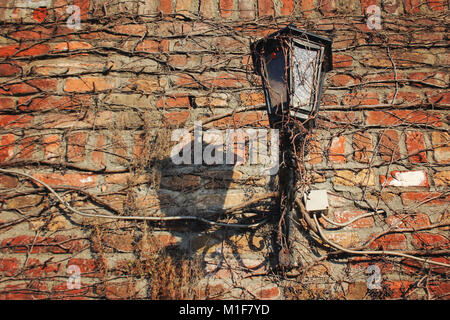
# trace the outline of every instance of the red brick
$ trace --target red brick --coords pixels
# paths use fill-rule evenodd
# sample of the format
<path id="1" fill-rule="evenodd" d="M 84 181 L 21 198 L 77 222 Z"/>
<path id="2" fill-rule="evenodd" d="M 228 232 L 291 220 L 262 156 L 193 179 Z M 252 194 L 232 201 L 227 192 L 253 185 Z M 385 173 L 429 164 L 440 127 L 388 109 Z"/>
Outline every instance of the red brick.
<path id="1" fill-rule="evenodd" d="M 23 128 L 30 124 L 33 118 L 33 116 L 29 115 L 0 115 L 0 128 Z"/>
<path id="2" fill-rule="evenodd" d="M 125 281 L 124 282 L 118 283 L 110 283 L 106 285 L 104 293 L 107 299 L 132 299 L 137 293 L 135 287 L 135 282 Z"/>
<path id="3" fill-rule="evenodd" d="M 275 14 L 273 0 L 258 0 L 258 12 L 259 16 L 272 16 Z"/>
<path id="4" fill-rule="evenodd" d="M 445 92 L 441 93 L 432 92 L 431 94 L 428 94 L 428 99 L 430 103 L 438 105 L 449 105 L 450 103 L 450 94 L 449 92 Z"/>
<path id="5" fill-rule="evenodd" d="M 176 95 L 174 96 L 167 96 L 163 97 L 156 102 L 156 107 L 159 108 L 186 108 L 190 106 L 190 104 L 188 96 L 184 95 Z"/>
<path id="6" fill-rule="evenodd" d="M 334 137 L 331 142 L 331 145 L 329 151 L 329 159 L 334 162 L 339 163 L 344 163 L 346 162 L 345 153 L 345 136 L 340 136 L 342 137 Z"/>
<path id="7" fill-rule="evenodd" d="M 383 160 L 389 162 L 398 160 L 400 157 L 398 132 L 394 130 L 385 130 L 381 135 L 378 150 L 380 155 Z"/>
<path id="8" fill-rule="evenodd" d="M 181 125 L 185 123 L 188 119 L 190 116 L 190 112 L 188 111 L 179 111 L 175 112 L 169 112 L 164 115 L 165 120 L 166 120 L 169 125 Z"/>
<path id="9" fill-rule="evenodd" d="M 105 167 L 105 153 L 102 149 L 104 148 L 105 144 L 106 137 L 101 135 L 96 137 L 95 149 L 91 153 L 91 160 L 93 164 L 97 167 Z"/>
<path id="10" fill-rule="evenodd" d="M 450 247 L 449 243 L 450 243 L 449 239 L 443 236 L 438 234 L 426 233 L 415 233 L 417 234 L 412 234 L 413 239 L 412 244 L 416 249 L 428 250 L 435 249 L 440 249 L 444 250 L 449 248 Z"/>
<path id="11" fill-rule="evenodd" d="M 334 210 L 333 214 L 334 218 L 335 221 L 339 223 L 345 223 L 356 217 L 361 215 L 367 213 L 367 212 L 360 210 L 347 210 L 343 211 L 341 210 Z M 366 228 L 374 226 L 374 218 L 372 217 L 364 217 L 366 218 L 359 219 L 347 226 L 350 228 Z"/>
<path id="12" fill-rule="evenodd" d="M 426 152 L 421 150 L 425 150 L 425 146 L 423 133 L 418 131 L 412 131 L 406 132 L 405 140 L 408 153 L 410 162 L 413 163 L 423 163 L 427 162 L 426 156 Z"/>
<path id="13" fill-rule="evenodd" d="M 233 6 L 234 0 L 219 0 L 219 6 L 221 14 L 222 17 L 226 18 L 232 16 L 233 12 Z"/>
<path id="14" fill-rule="evenodd" d="M 365 15 L 367 14 L 367 8 L 372 5 L 377 5 L 377 0 L 360 0 L 361 4 L 362 14 Z"/>
<path id="15" fill-rule="evenodd" d="M 424 264 L 421 262 L 413 259 L 407 258 L 402 260 L 402 270 L 406 273 L 412 275 L 416 275 L 419 271 L 424 269 Z M 441 266 L 430 264 L 429 267 L 432 272 L 438 273 L 445 274 L 448 272 L 448 268 Z M 448 264 L 450 260 L 444 257 L 433 257 L 429 259 L 432 261 L 440 262 Z"/>
<path id="16" fill-rule="evenodd" d="M 0 300 L 35 300 L 46 299 L 47 295 L 43 293 L 47 288 L 45 284 L 41 282 L 35 281 L 37 282 L 31 282 L 27 284 L 8 285 L 2 289 L 2 293 L 0 295 Z"/>
<path id="17" fill-rule="evenodd" d="M 428 287 L 434 299 L 437 299 L 448 300 L 448 296 L 450 292 L 450 281 L 446 280 L 441 280 L 437 279 L 439 280 L 432 280 L 428 282 Z M 449 263 L 448 260 L 444 263 Z"/>
<path id="18" fill-rule="evenodd" d="M 320 10 L 323 14 L 325 16 L 329 17 L 334 15 L 336 10 L 336 5 L 335 0 L 323 0 L 325 1 L 320 1 L 318 2 Z"/>
<path id="19" fill-rule="evenodd" d="M 421 97 L 418 93 L 412 92 L 407 92 L 399 91 L 396 96 L 395 103 L 417 103 L 421 101 Z M 392 100 L 395 94 L 396 93 L 392 92 L 387 95 L 386 99 L 389 104 Z"/>
<path id="20" fill-rule="evenodd" d="M 55 276 L 60 271 L 61 265 L 61 263 L 57 262 L 58 263 L 51 262 L 47 264 L 48 263 L 43 263 L 39 260 L 34 258 L 29 258 L 26 265 L 24 274 L 30 277 Z"/>
<path id="21" fill-rule="evenodd" d="M 128 149 L 129 151 L 128 145 L 122 137 L 118 135 L 116 135 L 112 137 L 113 149 L 113 161 L 118 164 L 121 165 L 127 165 L 128 163 L 129 153 Z"/>
<path id="22" fill-rule="evenodd" d="M 374 265 L 378 266 L 379 267 L 382 274 L 390 272 L 393 272 L 395 269 L 393 265 L 377 257 L 367 257 L 369 256 L 363 257 L 364 256 L 360 257 L 355 257 L 349 258 L 348 265 L 351 268 L 360 268 L 364 270 L 365 271 L 369 266 Z"/>
<path id="23" fill-rule="evenodd" d="M 13 76 L 17 75 L 21 73 L 21 69 L 19 66 L 9 63 L 4 63 L 0 64 L 0 76 L 5 77 Z"/>
<path id="24" fill-rule="evenodd" d="M 346 74 L 336 74 L 330 78 L 331 83 L 335 86 L 345 86 L 352 85 L 360 83 L 359 79 L 357 79 L 350 75 Z"/>
<path id="25" fill-rule="evenodd" d="M 170 55 L 168 59 L 168 63 L 170 66 L 177 67 L 185 67 L 188 61 L 188 57 L 185 55 L 179 54 L 181 55 Z"/>
<path id="26" fill-rule="evenodd" d="M 64 87 L 64 91 L 69 92 L 82 92 L 103 91 L 108 90 L 113 88 L 113 84 L 109 81 L 103 78 L 89 77 L 83 77 L 81 78 L 67 78 Z"/>
<path id="27" fill-rule="evenodd" d="M 427 0 L 428 7 L 432 10 L 437 11 L 444 11 L 445 5 L 443 0 Z"/>
<path id="28" fill-rule="evenodd" d="M 78 6 L 80 9 L 81 16 L 81 20 L 86 20 L 88 17 L 90 2 L 90 0 L 74 0 L 73 4 Z"/>
<path id="29" fill-rule="evenodd" d="M 145 39 L 136 46 L 136 51 L 142 51 L 152 53 L 164 52 L 168 51 L 168 44 L 169 44 L 167 40 L 158 41 L 154 40 Z"/>
<path id="30" fill-rule="evenodd" d="M 343 104 L 347 106 L 369 105 L 374 105 L 379 104 L 379 97 L 377 93 L 375 92 L 361 92 L 357 93 L 349 93 L 345 95 L 342 101 Z"/>
<path id="31" fill-rule="evenodd" d="M 407 293 L 411 291 L 412 287 L 414 286 L 414 282 L 404 280 L 398 281 L 391 281 L 389 280 L 384 283 L 387 288 L 389 288 L 388 290 L 389 294 L 389 298 L 393 299 L 397 299 L 404 298 Z"/>
<path id="32" fill-rule="evenodd" d="M 30 137 L 26 137 L 28 138 L 23 138 L 18 145 L 16 154 L 18 159 L 31 159 L 33 158 L 33 154 L 35 150 L 36 143 L 35 139 L 34 139 Z"/>
<path id="33" fill-rule="evenodd" d="M 373 150 L 372 137 L 370 133 L 366 132 L 359 133 L 354 133 L 352 141 L 352 146 L 354 150 L 354 154 L 353 157 L 356 161 L 364 163 L 368 163 L 372 159 L 373 155 Z"/>
<path id="34" fill-rule="evenodd" d="M 40 97 L 23 97 L 18 99 L 18 109 L 21 110 L 28 111 L 49 110 L 53 109 L 60 110 L 68 110 L 73 109 L 79 106 L 73 98 L 64 96 L 56 96 L 50 95 L 52 96 Z"/>
<path id="35" fill-rule="evenodd" d="M 281 15 L 290 15 L 294 12 L 295 6 L 295 1 L 293 0 L 282 0 L 282 5 L 280 11 Z"/>
<path id="36" fill-rule="evenodd" d="M 2 252 L 24 253 L 29 252 L 30 254 L 41 253 L 69 253 L 80 252 L 83 248 L 83 243 L 81 240 L 73 239 L 67 236 L 43 237 L 39 237 L 22 235 L 16 237 L 4 239 L 1 243 Z"/>
<path id="37" fill-rule="evenodd" d="M 92 287 L 82 283 L 80 283 L 80 289 L 67 289 L 67 282 L 61 283 L 63 284 L 55 285 L 52 290 L 51 299 L 64 300 L 87 300 L 89 296 L 93 295 Z"/>
<path id="38" fill-rule="evenodd" d="M 7 188 L 9 189 L 17 187 L 18 183 L 18 179 L 17 178 L 13 176 L 7 175 L 2 174 L 1 176 L 0 174 L 0 187 L 3 188 Z"/>
<path id="39" fill-rule="evenodd" d="M 97 176 L 90 174 L 68 173 L 64 174 L 56 173 L 36 173 L 32 176 L 51 186 L 57 187 L 60 186 L 86 187 L 94 187 L 97 183 Z"/>
<path id="40" fill-rule="evenodd" d="M 392 233 L 394 234 L 390 234 L 384 235 L 378 238 L 372 242 L 369 246 L 371 249 L 380 250 L 402 250 L 406 249 L 406 236 L 402 234 Z"/>
<path id="41" fill-rule="evenodd" d="M 423 205 L 446 205 L 450 199 L 450 196 L 446 196 L 442 193 L 436 192 L 402 192 L 401 197 L 403 205 L 410 205 L 411 202 L 416 203 L 416 202 L 420 203 L 424 202 Z"/>
<path id="42" fill-rule="evenodd" d="M 87 133 L 85 132 L 78 132 L 72 134 L 67 137 L 67 152 L 66 156 L 68 161 L 71 162 L 81 162 L 85 160 L 86 152 L 85 148 L 87 140 Z"/>
<path id="43" fill-rule="evenodd" d="M 0 162 L 4 162 L 10 160 L 14 155 L 14 148 L 15 136 L 12 134 L 6 134 L 1 136 L 0 153 Z"/>
<path id="44" fill-rule="evenodd" d="M 239 4 L 240 18 L 243 19 L 253 19 L 255 16 L 255 0 L 239 0 Z"/>
<path id="45" fill-rule="evenodd" d="M 23 44 L 21 45 L 12 45 L 1 47 L 0 48 L 0 57 L 9 57 L 13 56 L 13 55 L 17 57 L 28 56 L 34 56 L 41 55 L 45 54 L 49 52 L 50 48 L 48 45 L 44 44 L 40 44 L 30 45 Z"/>
<path id="46" fill-rule="evenodd" d="M 370 125 L 382 125 L 386 126 L 388 125 L 415 124 L 424 124 L 434 126 L 442 126 L 442 123 L 440 115 L 436 113 L 419 110 L 394 110 L 390 111 L 368 111 L 366 114 L 366 123 Z"/>
<path id="47" fill-rule="evenodd" d="M 93 259 L 77 258 L 73 258 L 68 261 L 67 266 L 74 265 L 78 266 L 80 269 L 80 276 L 83 277 L 98 277 L 102 275 L 101 268 L 101 264 L 99 260 Z"/>
<path id="48" fill-rule="evenodd" d="M 300 10 L 303 14 L 303 15 L 307 17 L 311 16 L 314 12 L 315 6 L 316 8 L 315 1 L 313 0 L 301 0 L 301 2 L 300 6 L 301 10 Z"/>
<path id="49" fill-rule="evenodd" d="M 2 274 L 9 277 L 14 275 L 17 273 L 18 269 L 18 260 L 15 258 L 0 258 L 0 274 Z"/>
<path id="50" fill-rule="evenodd" d="M 110 249 L 111 252 L 133 252 L 134 248 L 134 236 L 131 234 L 107 234 L 102 237 L 102 245 L 104 249 Z"/>
<path id="51" fill-rule="evenodd" d="M 37 21 L 38 22 L 42 22 L 47 18 L 48 12 L 46 7 L 42 7 L 35 9 L 33 12 L 33 19 Z"/>
<path id="52" fill-rule="evenodd" d="M 261 289 L 256 292 L 256 296 L 261 299 L 275 299 L 279 297 L 280 295 L 280 291 L 278 286 L 276 285 L 270 285 Z"/>
<path id="53" fill-rule="evenodd" d="M 353 58 L 351 56 L 347 55 L 339 54 L 335 54 L 337 55 L 333 55 L 333 67 L 336 68 L 344 68 L 349 67 L 351 66 L 353 62 Z"/>
<path id="54" fill-rule="evenodd" d="M 160 0 L 160 3 L 158 7 L 158 11 L 160 11 L 164 14 L 171 14 L 173 11 L 173 1 L 171 0 Z"/>
<path id="55" fill-rule="evenodd" d="M 21 83 L 4 85 L 3 88 L 0 88 L 0 94 L 7 95 L 14 95 L 29 94 L 38 93 L 39 91 L 38 89 L 24 82 Z"/>
<path id="56" fill-rule="evenodd" d="M 422 2 L 421 0 L 403 0 L 404 8 L 407 14 L 408 13 L 420 13 L 420 10 Z"/>
<path id="57" fill-rule="evenodd" d="M 11 110 L 15 108 L 15 102 L 13 98 L 9 97 L 0 97 L 0 110 Z"/>
<path id="58" fill-rule="evenodd" d="M 60 147 L 61 145 L 60 140 L 60 136 L 56 135 L 50 135 L 43 138 L 44 154 L 44 158 L 47 159 L 52 159 L 59 156 L 60 154 Z"/>

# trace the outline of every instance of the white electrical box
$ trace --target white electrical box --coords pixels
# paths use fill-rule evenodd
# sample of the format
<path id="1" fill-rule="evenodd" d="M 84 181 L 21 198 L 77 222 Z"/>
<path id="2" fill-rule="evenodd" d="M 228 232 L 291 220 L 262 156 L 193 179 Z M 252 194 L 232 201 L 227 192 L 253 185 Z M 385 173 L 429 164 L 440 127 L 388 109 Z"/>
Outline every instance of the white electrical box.
<path id="1" fill-rule="evenodd" d="M 304 199 L 306 211 L 310 212 L 315 211 L 326 211 L 328 208 L 328 203 L 327 190 L 311 190 L 308 194 L 304 194 Z"/>

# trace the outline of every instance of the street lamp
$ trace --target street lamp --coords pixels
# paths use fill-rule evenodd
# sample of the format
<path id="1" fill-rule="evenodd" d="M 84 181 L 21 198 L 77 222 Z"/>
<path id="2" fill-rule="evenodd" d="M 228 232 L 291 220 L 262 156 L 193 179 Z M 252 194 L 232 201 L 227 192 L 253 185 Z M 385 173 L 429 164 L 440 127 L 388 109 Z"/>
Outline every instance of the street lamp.
<path id="1" fill-rule="evenodd" d="M 291 266 L 290 244 L 289 235 L 292 231 L 291 220 L 293 204 L 296 198 L 296 185 L 298 178 L 297 145 L 302 146 L 301 142 L 307 132 L 314 124 L 320 101 L 325 73 L 332 70 L 332 41 L 327 38 L 298 29 L 293 24 L 251 44 L 252 57 L 256 73 L 261 76 L 270 123 L 272 127 L 280 128 L 280 138 L 281 162 L 278 175 L 280 214 L 280 220 L 278 224 L 276 252 L 278 252 L 278 260 L 279 266 L 285 268 Z"/>
<path id="2" fill-rule="evenodd" d="M 267 109 L 271 123 L 284 122 L 291 118 L 299 120 L 306 125 L 314 117 L 318 110 L 322 91 L 322 87 L 325 73 L 332 70 L 332 61 L 331 40 L 327 38 L 298 29 L 293 24 L 251 44 L 252 57 L 256 73 L 262 77 Z"/>

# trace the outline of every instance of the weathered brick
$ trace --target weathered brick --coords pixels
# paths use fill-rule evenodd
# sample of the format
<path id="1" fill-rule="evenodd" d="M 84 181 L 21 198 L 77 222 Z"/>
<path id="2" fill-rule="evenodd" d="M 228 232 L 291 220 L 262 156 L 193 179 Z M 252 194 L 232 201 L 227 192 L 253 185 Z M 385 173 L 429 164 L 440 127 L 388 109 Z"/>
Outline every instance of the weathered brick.
<path id="1" fill-rule="evenodd" d="M 81 240 L 77 239 L 72 239 L 68 236 L 40 237 L 22 235 L 11 238 L 6 238 L 1 242 L 2 252 L 24 253 L 29 252 L 30 254 L 43 253 L 71 253 L 80 252 L 85 246 Z"/>
<path id="2" fill-rule="evenodd" d="M 424 170 L 417 170 L 415 171 L 392 171 L 391 174 L 392 177 L 387 177 L 380 174 L 380 184 L 383 186 L 407 187 L 428 187 L 429 185 L 427 175 Z"/>
<path id="3" fill-rule="evenodd" d="M 17 187 L 18 183 L 18 179 L 15 177 L 10 175 L 2 174 L 0 176 L 0 187 L 3 188 L 11 189 Z"/>
<path id="4" fill-rule="evenodd" d="M 89 77 L 83 77 L 79 78 L 67 78 L 64 87 L 64 91 L 69 92 L 88 92 L 103 91 L 108 90 L 113 88 L 114 86 L 111 81 L 106 80 L 105 78 Z"/>
<path id="5" fill-rule="evenodd" d="M 268 285 L 258 290 L 257 289 L 256 296 L 260 299 L 265 299 L 269 300 L 276 299 L 280 297 L 280 291 L 279 287 L 275 284 L 270 284 L 272 285 Z"/>
<path id="6" fill-rule="evenodd" d="M 160 11 L 164 14 L 171 14 L 173 11 L 173 1 L 171 0 L 160 0 L 160 5 L 159 3 L 158 10 Z"/>
<path id="7" fill-rule="evenodd" d="M 333 180 L 334 184 L 345 186 L 375 186 L 375 176 L 372 170 L 367 169 L 363 169 L 356 173 L 350 170 L 340 170 L 336 171 Z"/>
<path id="8" fill-rule="evenodd" d="M 387 234 L 380 237 L 373 241 L 369 246 L 371 249 L 380 250 L 402 250 L 406 249 L 407 244 L 405 235 L 396 233 L 392 233 L 394 234 Z"/>
<path id="9" fill-rule="evenodd" d="M 410 163 L 423 163 L 427 162 L 426 155 L 425 148 L 424 137 L 422 132 L 418 131 L 407 131 L 406 134 L 405 141 L 409 157 Z"/>
<path id="10" fill-rule="evenodd" d="M 25 267 L 25 275 L 31 277 L 54 276 L 60 272 L 61 268 L 61 263 L 57 262 L 58 263 L 43 263 L 38 259 L 33 258 L 29 258 Z"/>
<path id="11" fill-rule="evenodd" d="M 450 171 L 440 171 L 442 172 L 438 172 L 433 175 L 433 179 L 435 183 L 436 186 L 449 186 L 450 184 Z"/>
<path id="12" fill-rule="evenodd" d="M 444 196 L 445 194 L 437 192 L 402 192 L 401 197 L 404 206 L 419 203 L 426 205 L 436 205 L 434 206 L 444 205 L 450 200 L 450 196 Z"/>
<path id="13" fill-rule="evenodd" d="M 102 270 L 100 261 L 95 259 L 77 258 L 72 258 L 67 262 L 67 266 L 74 265 L 78 266 L 80 269 L 80 276 L 83 277 L 98 277 L 102 275 Z"/>
<path id="14" fill-rule="evenodd" d="M 328 156 L 329 160 L 338 163 L 344 163 L 346 162 L 345 151 L 345 143 L 346 139 L 344 135 L 339 137 L 335 137 L 331 140 L 331 144 L 329 150 Z"/>
<path id="15" fill-rule="evenodd" d="M 67 152 L 66 157 L 69 162 L 81 162 L 85 160 L 86 152 L 85 145 L 86 147 L 87 137 L 87 133 L 85 132 L 75 132 L 77 133 L 70 134 L 67 138 Z"/>
<path id="16" fill-rule="evenodd" d="M 275 14 L 273 0 L 258 0 L 258 12 L 259 16 L 272 16 Z"/>
<path id="17" fill-rule="evenodd" d="M 353 158 L 359 162 L 366 163 L 370 162 L 373 156 L 373 152 L 374 148 L 372 142 L 372 137 L 370 133 L 366 132 L 362 132 L 358 133 L 355 133 L 352 138 L 352 146 L 354 150 Z"/>
<path id="18" fill-rule="evenodd" d="M 15 136 L 12 134 L 6 134 L 1 136 L 0 155 L 0 162 L 4 162 L 13 158 L 14 154 L 14 148 Z"/>
<path id="19" fill-rule="evenodd" d="M 375 92 L 360 92 L 356 93 L 349 93 L 345 95 L 342 101 L 343 104 L 347 106 L 369 105 L 374 105 L 379 104 L 379 97 L 377 93 Z"/>
<path id="20" fill-rule="evenodd" d="M 450 136 L 449 133 L 445 132 L 433 132 L 432 135 L 432 145 L 434 156 L 435 161 L 439 163 L 449 163 L 450 161 L 450 148 L 449 144 L 450 140 Z"/>
<path id="21" fill-rule="evenodd" d="M 62 186 L 85 187 L 94 187 L 97 183 L 97 177 L 96 175 L 81 173 L 68 173 L 64 174 L 58 173 L 34 173 L 33 176 L 45 183 L 51 186 Z"/>
<path id="22" fill-rule="evenodd" d="M 15 275 L 17 272 L 19 267 L 18 262 L 19 261 L 15 258 L 0 258 L 0 274 L 2 274 L 5 276 L 9 277 Z"/>
<path id="23" fill-rule="evenodd" d="M 383 160 L 387 162 L 394 161 L 398 160 L 400 158 L 399 141 L 398 132 L 394 130 L 386 130 L 380 135 L 379 145 L 379 149 L 378 147 L 379 154 Z"/>
<path id="24" fill-rule="evenodd" d="M 233 14 L 233 6 L 234 0 L 219 0 L 219 5 L 221 16 L 225 18 L 231 17 Z"/>
<path id="25" fill-rule="evenodd" d="M 289 15 L 293 14 L 295 7 L 295 1 L 293 0 L 282 0 L 282 5 L 280 9 L 281 16 L 282 15 Z"/>
<path id="26" fill-rule="evenodd" d="M 201 183 L 201 179 L 199 176 L 191 175 L 185 175 L 181 176 L 174 176 L 162 177 L 161 182 L 161 187 L 166 188 L 172 190 L 187 190 L 194 189 L 199 187 Z"/>
<path id="27" fill-rule="evenodd" d="M 4 63 L 0 64 L 0 75 L 1 77 L 5 77 L 14 76 L 20 74 L 22 70 L 20 67 L 12 63 Z"/>
<path id="28" fill-rule="evenodd" d="M 190 106 L 190 104 L 189 97 L 183 94 L 179 95 L 177 95 L 165 96 L 159 99 L 156 103 L 156 107 L 159 108 L 186 108 Z"/>
<path id="29" fill-rule="evenodd" d="M 366 213 L 367 212 L 360 210 L 335 210 L 333 211 L 334 221 L 335 221 L 339 223 L 345 223 L 349 221 L 354 218 Z M 347 226 L 350 228 L 365 228 L 372 227 L 374 224 L 374 218 L 372 217 L 364 217 L 366 218 L 359 219 Z"/>
<path id="30" fill-rule="evenodd" d="M 392 110 L 388 111 L 370 111 L 366 112 L 366 123 L 369 125 L 381 125 L 385 126 L 392 125 L 421 124 L 433 126 L 442 126 L 441 116 L 437 113 L 424 111 L 420 110 Z"/>
<path id="31" fill-rule="evenodd" d="M 15 101 L 13 98 L 9 97 L 0 97 L 0 110 L 14 110 L 15 108 Z"/>
<path id="32" fill-rule="evenodd" d="M 335 232 L 327 234 L 327 239 L 337 244 L 346 248 L 349 248 L 354 247 L 359 245 L 359 237 L 357 233 L 352 231 L 353 232 L 348 231 L 350 232 Z"/>
<path id="33" fill-rule="evenodd" d="M 333 68 L 346 68 L 352 66 L 353 62 L 353 60 L 352 56 L 341 54 L 335 54 L 337 55 L 333 55 Z"/>
<path id="34" fill-rule="evenodd" d="M 202 17 L 209 19 L 211 19 L 217 16 L 218 12 L 219 12 L 217 4 L 217 1 L 213 0 L 204 0 L 200 1 L 200 13 Z"/>
<path id="35" fill-rule="evenodd" d="M 398 214 L 388 217 L 385 222 L 391 226 L 395 226 L 401 228 L 416 228 L 425 227 L 430 225 L 430 219 L 428 215 L 423 213 L 418 213 L 414 214 Z"/>
<path id="36" fill-rule="evenodd" d="M 450 243 L 449 239 L 448 239 L 442 235 L 438 234 L 428 233 L 414 233 L 416 234 L 412 234 L 413 239 L 412 243 L 415 248 L 424 250 L 439 249 L 437 248 L 444 250 L 449 248 L 450 247 L 449 243 Z"/>
<path id="37" fill-rule="evenodd" d="M 40 44 L 30 45 L 23 44 L 21 45 L 12 45 L 0 47 L 0 57 L 4 58 L 6 57 L 17 56 L 15 57 L 32 56 L 42 55 L 49 52 L 50 48 L 48 45 L 44 44 Z"/>

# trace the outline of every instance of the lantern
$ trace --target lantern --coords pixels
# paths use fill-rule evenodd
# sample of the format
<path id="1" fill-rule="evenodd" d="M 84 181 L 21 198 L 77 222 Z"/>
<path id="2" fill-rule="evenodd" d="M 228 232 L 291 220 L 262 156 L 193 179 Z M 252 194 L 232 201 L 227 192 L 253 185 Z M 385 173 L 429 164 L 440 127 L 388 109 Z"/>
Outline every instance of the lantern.
<path id="1" fill-rule="evenodd" d="M 332 70 L 332 53 L 331 46 L 332 42 L 330 39 L 301 30 L 290 24 L 289 26 L 251 44 L 252 57 L 256 72 L 262 77 L 263 86 L 269 118 L 272 124 L 292 118 L 299 120 L 305 123 L 314 118 L 318 110 L 322 91 L 322 87 L 325 73 Z"/>

